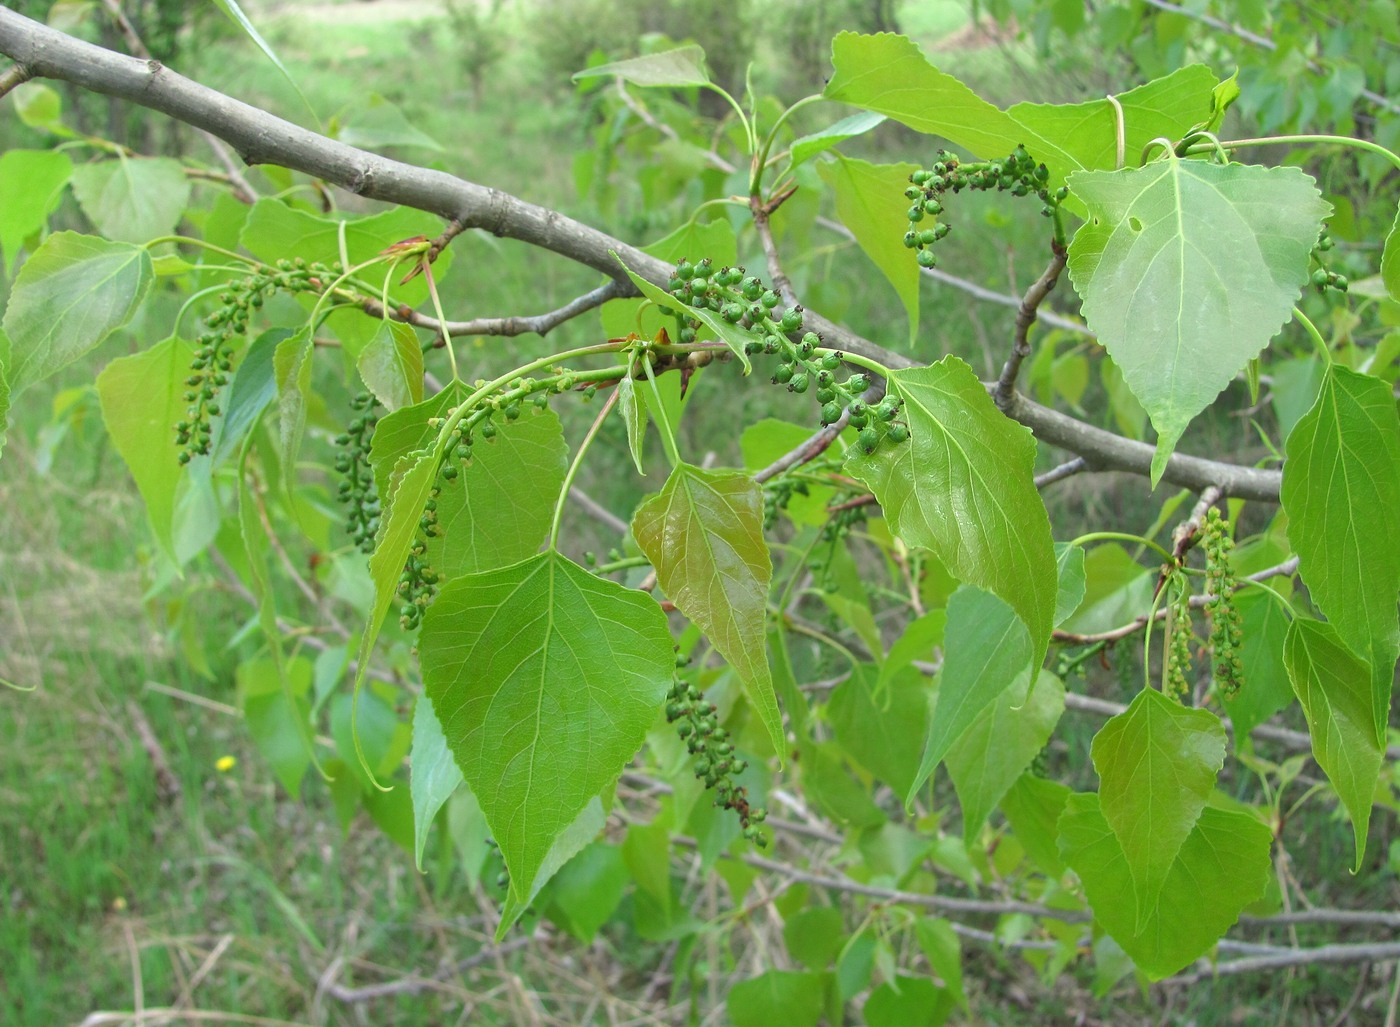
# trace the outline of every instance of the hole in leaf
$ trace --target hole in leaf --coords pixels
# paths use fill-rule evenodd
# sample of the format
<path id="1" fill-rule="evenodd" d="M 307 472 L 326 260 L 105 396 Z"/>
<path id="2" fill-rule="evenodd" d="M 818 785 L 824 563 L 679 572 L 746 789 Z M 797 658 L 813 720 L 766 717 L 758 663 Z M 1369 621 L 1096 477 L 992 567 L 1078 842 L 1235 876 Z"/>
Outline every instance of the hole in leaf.
<path id="1" fill-rule="evenodd" d="M 1132 231 L 1136 233 L 1142 231 L 1143 227 L 1142 222 L 1137 217 L 1129 217 L 1129 226 Z"/>

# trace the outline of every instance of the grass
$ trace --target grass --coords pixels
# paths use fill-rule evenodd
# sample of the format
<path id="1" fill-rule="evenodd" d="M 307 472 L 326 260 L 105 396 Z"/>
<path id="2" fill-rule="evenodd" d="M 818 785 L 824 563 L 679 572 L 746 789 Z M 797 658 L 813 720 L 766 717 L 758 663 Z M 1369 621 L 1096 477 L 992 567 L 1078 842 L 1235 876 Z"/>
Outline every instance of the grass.
<path id="1" fill-rule="evenodd" d="M 634 924 L 632 896 L 591 946 L 573 941 L 544 921 L 528 944 L 473 964 L 494 926 L 492 885 L 468 881 L 444 836 L 434 836 L 424 873 L 362 815 L 342 834 L 330 791 L 310 776 L 296 801 L 279 789 L 236 715 L 235 667 L 257 650 L 255 638 L 227 644 L 249 617 L 242 599 L 218 588 L 149 594 L 154 564 L 139 501 L 116 455 L 101 446 L 92 402 L 62 430 L 45 420 L 58 389 L 91 379 L 88 365 L 28 394 L 14 415 L 0 485 L 0 676 L 37 690 L 0 694 L 0 855 L 0 1022 L 19 1025 L 76 1022 L 93 1011 L 179 1007 L 295 1023 L 691 1022 L 687 999 L 672 1002 L 667 974 L 700 981 L 693 991 L 674 985 L 707 1015 L 723 997 L 722 985 L 782 960 L 781 922 L 763 901 L 731 930 L 728 897 L 690 861 L 672 860 L 677 899 L 712 920 L 692 951 L 643 937 Z M 335 16 L 306 28 L 273 20 L 263 27 L 321 117 L 355 126 L 354 110 L 368 83 L 445 148 L 396 150 L 599 223 L 620 225 L 638 243 L 675 218 L 625 190 L 617 203 L 575 191 L 571 156 L 590 145 L 590 98 L 571 95 L 531 56 L 519 7 L 504 9 L 505 48 L 480 102 L 446 23 L 428 18 L 376 23 L 371 46 L 363 26 Z M 976 1019 L 991 1023 L 1275 1022 L 1281 1008 L 1303 1023 L 1324 1023 L 1349 1000 L 1354 981 L 1326 967 L 1141 997 L 1128 981 L 1099 999 L 1085 964 L 1047 986 L 1023 959 L 968 945 L 966 966 Z M 444 285 L 452 316 L 536 312 L 592 287 L 597 276 L 507 242 L 463 236 L 456 268 Z M 1035 276 L 1035 213 L 1008 221 L 985 197 L 962 200 L 942 266 L 1009 292 Z M 864 266 L 855 282 L 839 280 L 854 257 L 850 245 L 825 236 L 792 263 L 810 291 L 843 306 L 849 323 L 897 348 L 907 332 L 894 295 Z M 687 421 L 688 452 L 737 461 L 735 439 L 713 426 L 773 413 L 806 424 L 811 405 L 724 369 L 700 381 L 703 419 Z M 923 348 L 962 355 L 982 374 L 998 365 L 1013 315 L 925 282 Z M 225 37 L 200 50 L 201 76 L 213 86 L 307 120 L 298 97 L 247 44 Z M 623 515 L 649 486 L 629 473 L 625 441 L 616 432 L 601 439 L 584 485 Z M 1141 528 L 1153 518 L 1147 502 L 1100 484 L 1070 486 L 1054 512 L 1065 523 L 1087 508 L 1116 527 Z M 938 55 L 943 64 L 1005 100 L 1023 92 L 999 40 Z M 1347 830 L 1322 803 L 1304 807 L 1293 854 L 1300 867 L 1336 866 L 1345 857 Z M 1394 819 L 1382 817 L 1364 873 L 1326 901 L 1395 905 L 1395 881 L 1382 862 Z M 909 28 L 931 46 L 961 27 L 956 4 L 906 4 Z M 905 159 L 925 142 L 895 130 L 855 151 L 874 160 Z M 1088 774 L 1085 753 L 1095 722 L 1065 721 L 1066 773 Z M 571 537 L 570 546 L 602 550 L 616 540 L 590 526 Z M 550 338 L 567 344 L 596 337 L 595 319 Z M 489 342 L 475 357 L 498 361 L 504 344 Z M 403 988 L 374 998 L 366 989 L 397 980 Z M 575 436 L 595 409 L 568 414 Z M 758 900 L 778 885 L 759 880 Z M 1304 943 L 1331 938 L 1315 928 Z"/>

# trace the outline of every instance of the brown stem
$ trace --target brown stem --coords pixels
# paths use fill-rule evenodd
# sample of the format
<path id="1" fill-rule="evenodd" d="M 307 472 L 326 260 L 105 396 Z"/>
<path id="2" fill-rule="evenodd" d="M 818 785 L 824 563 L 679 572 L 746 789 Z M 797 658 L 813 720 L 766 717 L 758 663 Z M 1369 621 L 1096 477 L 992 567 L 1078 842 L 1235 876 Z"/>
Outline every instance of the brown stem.
<path id="1" fill-rule="evenodd" d="M 1029 330 L 1037 321 L 1039 307 L 1056 285 L 1068 259 L 1066 249 L 1056 241 L 1052 240 L 1052 256 L 1041 276 L 1032 284 L 1023 297 L 1016 317 L 1012 351 L 1005 364 L 993 392 L 993 397 L 999 409 L 1005 411 L 1010 404 L 1021 365 L 1031 352 L 1028 338 Z"/>

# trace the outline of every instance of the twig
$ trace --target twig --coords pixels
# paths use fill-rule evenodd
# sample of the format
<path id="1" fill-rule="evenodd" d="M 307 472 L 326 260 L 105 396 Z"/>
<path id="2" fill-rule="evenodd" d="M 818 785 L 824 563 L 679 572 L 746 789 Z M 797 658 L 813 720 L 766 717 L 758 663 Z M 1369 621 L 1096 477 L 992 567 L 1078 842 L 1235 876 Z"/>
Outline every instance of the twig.
<path id="1" fill-rule="evenodd" d="M 357 195 L 424 210 L 460 224 L 534 245 L 599 271 L 618 282 L 620 297 L 637 294 L 617 261 L 658 286 L 670 278 L 671 265 L 601 231 L 554 211 L 440 171 L 405 164 L 332 140 L 194 82 L 157 63 L 124 56 L 70 37 L 0 6 L 0 51 L 36 75 L 63 80 L 98 93 L 130 101 L 214 133 L 232 146 L 248 164 L 274 163 L 342 187 Z M 1039 405 L 1017 394 L 1006 413 L 1030 428 L 1043 441 L 1084 457 L 1092 469 L 1149 473 L 1155 448 L 1130 440 Z M 1225 495 L 1277 503 L 1280 473 L 1174 454 L 1161 477 L 1170 484 L 1198 489 L 1217 483 Z M 809 310 L 807 324 L 834 348 L 862 355 L 894 368 L 915 366 L 915 361 L 879 346 Z"/>
<path id="2" fill-rule="evenodd" d="M 1353 919 L 1336 916 L 1347 911 L 1329 910 L 1326 915 L 1313 918 L 1310 910 L 1296 914 L 1278 915 L 1257 919 L 1258 923 L 1311 922 L 1386 924 L 1400 928 L 1400 914 L 1356 912 Z M 1260 724 L 1251 729 L 1250 736 L 1265 739 L 1298 751 L 1310 751 L 1312 742 L 1308 734 L 1270 724 Z M 1107 717 L 1117 716 L 1126 711 L 1126 705 L 1071 692 L 1065 694 L 1065 708 Z M 1400 745 L 1390 745 L 1386 751 L 1387 758 L 1400 761 Z M 1235 734 L 1235 728 L 1230 719 L 1222 717 L 1221 722 L 1228 733 Z M 1242 922 L 1254 922 L 1255 918 L 1241 917 Z"/>
<path id="3" fill-rule="evenodd" d="M 1208 26 L 1235 36 L 1251 44 L 1270 51 L 1277 51 L 1278 45 L 1273 40 L 1222 20 L 1202 11 L 1198 11 L 1163 0 L 1144 0 L 1150 5 L 1168 13 L 1178 14 L 1197 21 Z M 1400 105 L 1373 90 L 1363 88 L 1359 95 L 1383 110 L 1393 114 L 1400 113 Z M 1308 69 L 1315 74 L 1324 75 L 1328 73 L 1327 68 L 1310 58 L 1305 61 Z"/>
<path id="4" fill-rule="evenodd" d="M 533 934 L 515 938 L 501 944 L 489 947 L 431 976 L 411 975 L 395 980 L 355 988 L 346 986 L 335 981 L 333 976 L 326 982 L 325 993 L 344 1003 L 357 1003 L 402 994 L 411 994 L 426 990 L 441 988 L 446 978 L 466 972 L 498 958 L 520 950 L 537 941 L 540 936 Z"/>
<path id="5" fill-rule="evenodd" d="M 1037 490 L 1042 489 L 1053 483 L 1089 470 L 1087 462 L 1083 457 L 1076 457 L 1061 464 L 1042 474 L 1035 477 L 1034 485 Z"/>
<path id="6" fill-rule="evenodd" d="M 33 73 L 23 64 L 17 63 L 0 73 L 0 100 L 19 85 L 33 77 Z"/>
<path id="7" fill-rule="evenodd" d="M 619 535 L 625 535 L 629 530 L 629 525 L 621 518 L 603 506 L 575 485 L 569 498 L 580 507 L 589 515 Z"/>
<path id="8" fill-rule="evenodd" d="M 1006 409 L 1013 395 L 1020 367 L 1031 351 L 1028 339 L 1029 330 L 1036 322 L 1040 305 L 1055 287 L 1066 264 L 1067 252 L 1058 242 L 1052 241 L 1052 256 L 1041 276 L 1029 287 L 1021 301 L 1015 321 L 1015 328 L 1012 351 L 1005 364 L 993 392 L 993 397 L 999 409 Z"/>
<path id="9" fill-rule="evenodd" d="M 1102 632 L 1082 634 L 1055 629 L 1051 639 L 1062 644 L 1083 645 L 1099 642 L 1115 642 L 1131 636 L 1147 626 L 1149 618 L 1145 613 L 1129 623 Z M 1240 580 L 1261 581 L 1278 576 L 1290 576 L 1296 572 L 1299 559 L 1295 556 L 1280 563 L 1247 576 Z M 1189 596 L 1189 604 L 1194 609 L 1203 608 L 1213 597 L 1207 593 Z M 1167 611 L 1164 606 L 1156 611 L 1154 620 L 1158 621 L 1166 619 Z"/>
<path id="10" fill-rule="evenodd" d="M 180 796 L 182 789 L 179 778 L 172 771 L 161 745 L 144 713 L 136 702 L 128 701 L 126 705 L 127 711 L 135 726 L 137 734 L 153 768 L 157 786 L 157 795 L 162 802 L 169 803 Z"/>
<path id="11" fill-rule="evenodd" d="M 772 210 L 781 202 L 791 195 L 791 190 L 778 198 L 776 202 L 770 205 L 764 205 L 758 196 L 751 197 L 750 206 L 755 229 L 763 250 L 773 289 L 778 292 L 784 303 L 789 307 L 797 305 L 797 298 L 789 277 L 783 267 L 772 231 L 770 218 Z"/>
<path id="12" fill-rule="evenodd" d="M 1283 953 L 1242 958 L 1221 963 L 1209 970 L 1175 977 L 1157 982 L 1161 985 L 1189 985 L 1213 978 L 1299 966 L 1309 966 L 1321 963 L 1379 962 L 1400 959 L 1400 943 L 1373 943 L 1369 944 L 1333 944 L 1287 951 Z"/>
<path id="13" fill-rule="evenodd" d="M 463 321 L 440 322 L 435 318 L 403 305 L 386 311 L 380 300 L 365 298 L 360 307 L 369 315 L 379 318 L 385 317 L 442 334 L 444 327 L 447 336 L 488 336 L 511 337 L 532 333 L 544 336 L 555 327 L 598 307 L 608 300 L 623 296 L 623 290 L 617 281 L 611 281 L 578 297 L 557 309 L 536 315 L 481 318 Z"/>

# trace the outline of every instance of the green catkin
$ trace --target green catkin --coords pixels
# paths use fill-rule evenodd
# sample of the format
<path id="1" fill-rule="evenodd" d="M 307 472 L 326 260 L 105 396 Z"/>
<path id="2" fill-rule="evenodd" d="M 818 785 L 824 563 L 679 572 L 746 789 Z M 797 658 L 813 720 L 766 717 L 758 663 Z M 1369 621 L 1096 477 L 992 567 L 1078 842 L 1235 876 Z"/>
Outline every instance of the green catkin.
<path id="1" fill-rule="evenodd" d="M 715 795 L 715 805 L 735 812 L 739 819 L 744 837 L 753 844 L 765 847 L 767 840 L 758 825 L 767 818 L 766 810 L 749 804 L 746 788 L 736 782 L 748 764 L 737 756 L 727 730 L 718 723 L 716 706 L 705 701 L 699 689 L 678 677 L 667 697 L 665 709 L 668 721 L 676 726 L 677 734 L 686 742 L 689 753 L 695 758 L 694 773 Z M 678 656 L 678 665 L 687 662 Z"/>
<path id="2" fill-rule="evenodd" d="M 1244 677 L 1240 650 L 1242 642 L 1241 618 L 1233 598 L 1239 582 L 1233 570 L 1229 554 L 1233 547 L 1233 541 L 1228 534 L 1228 524 L 1214 507 L 1207 512 L 1203 543 L 1207 559 L 1206 578 L 1209 597 L 1205 607 L 1211 623 L 1212 676 L 1217 689 L 1226 697 L 1233 698 L 1242 686 Z"/>
<path id="3" fill-rule="evenodd" d="M 379 522 L 380 504 L 369 456 L 374 430 L 378 420 L 378 400 L 367 392 L 354 397 L 351 406 L 356 415 L 347 427 L 347 431 L 335 440 L 342 451 L 336 458 L 335 467 L 343 477 L 339 487 L 339 499 L 347 508 L 346 530 L 354 544 L 365 553 L 372 553 Z"/>
<path id="4" fill-rule="evenodd" d="M 250 313 L 263 307 L 266 297 L 278 291 L 293 293 L 320 292 L 339 271 L 339 264 L 328 265 L 298 261 L 279 261 L 274 271 L 251 275 L 229 285 L 219 298 L 220 306 L 205 318 L 206 330 L 197 337 L 198 347 L 185 382 L 186 417 L 175 425 L 180 464 L 188 464 L 193 457 L 211 453 L 213 432 L 212 419 L 222 412 L 217 396 L 229 384 L 236 350 L 240 349 L 247 334 Z"/>
<path id="5" fill-rule="evenodd" d="M 1170 697 L 1181 699 L 1190 694 L 1190 676 L 1192 669 L 1192 646 L 1194 640 L 1188 591 L 1183 581 L 1179 586 L 1171 612 L 1172 624 L 1167 646 L 1167 671 L 1163 692 Z"/>
<path id="6" fill-rule="evenodd" d="M 883 421 L 871 422 L 861 395 L 871 386 L 869 375 L 857 372 L 842 380 L 837 377 L 843 364 L 841 353 L 821 352 L 822 340 L 815 332 L 802 332 L 805 314 L 801 305 L 783 309 L 779 295 L 740 267 L 715 269 L 708 257 L 693 264 L 684 258 L 678 263 L 667 285 L 673 297 L 695 310 L 718 311 L 725 320 L 746 330 L 752 337 L 745 347 L 746 354 L 778 356 L 779 362 L 770 380 L 796 394 L 813 394 L 820 408 L 819 419 L 823 426 L 834 424 L 849 411 L 854 423 L 859 411 L 859 428 L 870 428 L 864 437 L 863 448 L 869 454 L 887 443 L 897 444 L 909 438 L 908 424 L 894 419 L 897 404 Z M 684 312 L 671 311 L 678 319 L 677 338 L 693 340 L 703 323 Z M 796 342 L 789 338 L 801 332 Z"/>
<path id="7" fill-rule="evenodd" d="M 904 245 L 914 251 L 920 268 L 931 269 L 938 263 L 932 247 L 950 233 L 951 225 L 942 219 L 930 224 L 927 218 L 940 218 L 944 213 L 943 200 L 947 192 L 999 190 L 1018 196 L 1035 195 L 1042 203 L 1041 214 L 1046 217 L 1054 217 L 1068 192 L 1064 186 L 1052 191 L 1048 186 L 1049 172 L 1044 163 L 1037 163 L 1021 144 L 1006 158 L 984 162 L 963 163 L 955 156 L 940 149 L 932 169 L 915 171 L 903 195 L 913 203 L 907 211 L 908 229 L 903 238 Z"/>

